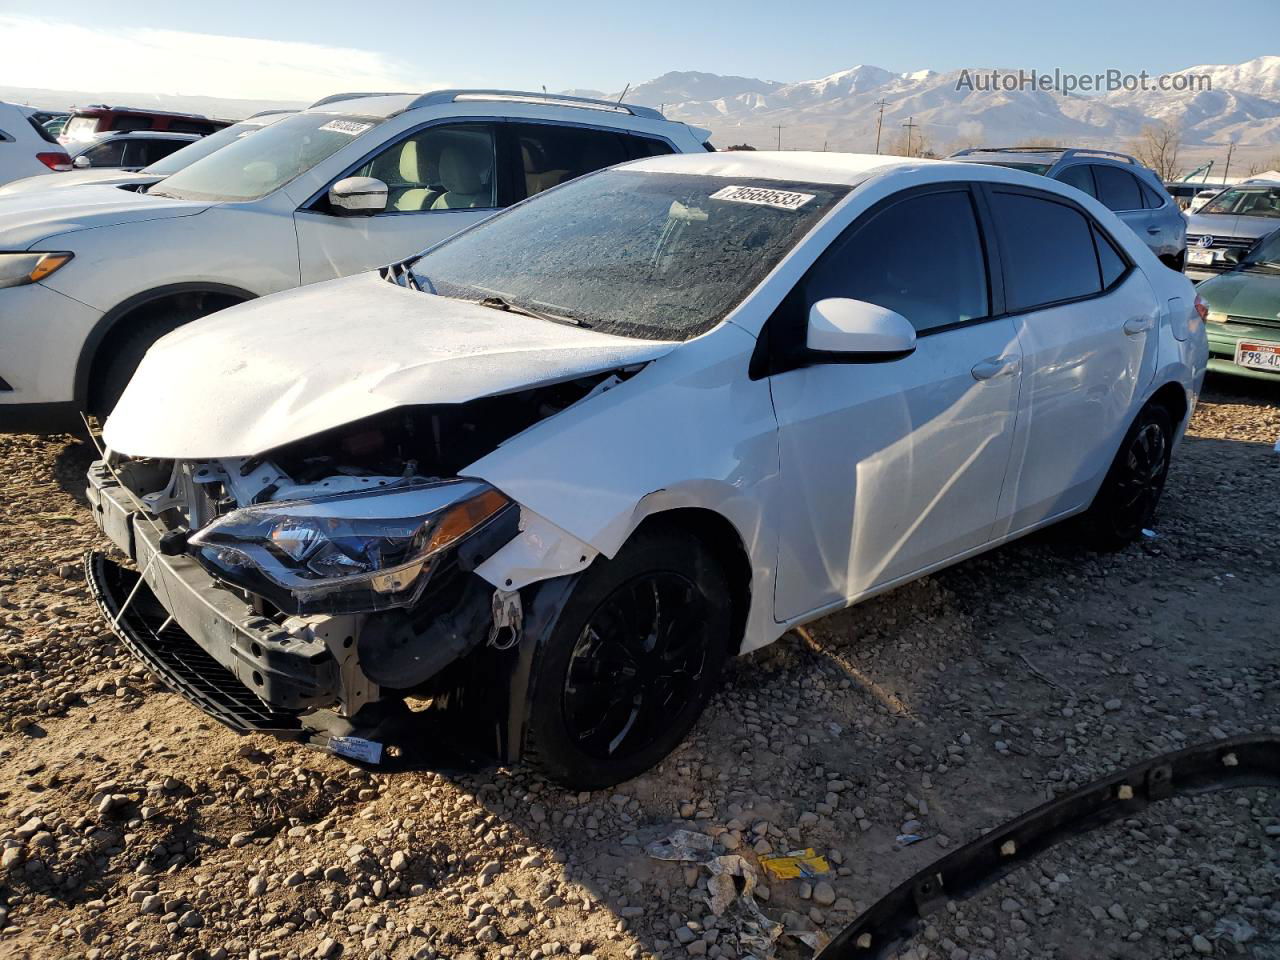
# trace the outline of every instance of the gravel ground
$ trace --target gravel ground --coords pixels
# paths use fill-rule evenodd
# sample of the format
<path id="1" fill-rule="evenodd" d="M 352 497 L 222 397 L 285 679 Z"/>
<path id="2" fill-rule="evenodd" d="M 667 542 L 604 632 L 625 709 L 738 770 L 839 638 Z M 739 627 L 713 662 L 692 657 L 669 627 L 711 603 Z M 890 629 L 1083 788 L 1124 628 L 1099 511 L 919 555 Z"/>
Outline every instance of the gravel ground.
<path id="1" fill-rule="evenodd" d="M 377 958 L 742 957 L 750 950 L 733 918 L 708 912 L 705 869 L 648 858 L 643 846 L 680 826 L 716 836 L 717 850 L 745 858 L 807 846 L 829 856 L 833 872 L 819 883 L 764 878 L 756 891 L 762 910 L 788 930 L 833 933 L 898 883 L 950 849 L 1056 794 L 1155 754 L 1226 735 L 1280 730 L 1280 637 L 1275 627 L 1280 538 L 1280 389 L 1212 379 L 1171 474 L 1155 538 L 1115 555 L 1089 554 L 1050 530 L 821 621 L 731 665 L 725 687 L 688 740 L 658 769 L 609 793 L 570 794 L 523 769 L 375 775 L 301 746 L 233 735 L 162 689 L 111 640 L 89 600 L 77 562 L 95 538 L 80 490 L 90 451 L 70 438 L 0 436 L 0 957 Z M 938 914 L 902 957 L 1280 957 L 1279 803 L 1274 792 L 1253 789 L 1173 801 L 1063 846 L 974 899 Z M 800 940 L 784 935 L 776 948 L 784 959 L 810 955 Z M 926 838 L 903 848 L 894 838 L 906 832 Z"/>

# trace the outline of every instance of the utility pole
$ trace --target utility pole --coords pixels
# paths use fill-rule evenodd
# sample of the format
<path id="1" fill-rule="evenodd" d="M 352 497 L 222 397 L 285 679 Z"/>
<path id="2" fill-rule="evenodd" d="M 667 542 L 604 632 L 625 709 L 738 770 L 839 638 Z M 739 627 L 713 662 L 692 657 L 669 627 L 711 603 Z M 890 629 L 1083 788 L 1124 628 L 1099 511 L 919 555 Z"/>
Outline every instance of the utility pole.
<path id="1" fill-rule="evenodd" d="M 913 130 L 920 125 L 913 123 L 913 117 L 909 117 L 908 121 L 901 125 L 907 129 L 907 150 L 906 157 L 912 157 L 911 147 Z"/>
<path id="2" fill-rule="evenodd" d="M 1226 183 L 1233 151 L 1236 144 L 1236 142 L 1233 138 L 1229 143 L 1225 166 L 1222 179 L 1224 183 Z"/>
<path id="3" fill-rule="evenodd" d="M 884 110 L 888 103 L 883 98 L 874 103 L 879 107 L 879 112 L 877 124 L 876 146 L 875 150 L 876 154 L 880 154 L 880 144 Z"/>
<path id="4" fill-rule="evenodd" d="M 777 133 L 777 148 L 780 152 L 781 148 L 781 131 L 783 127 L 782 123 L 774 126 Z"/>

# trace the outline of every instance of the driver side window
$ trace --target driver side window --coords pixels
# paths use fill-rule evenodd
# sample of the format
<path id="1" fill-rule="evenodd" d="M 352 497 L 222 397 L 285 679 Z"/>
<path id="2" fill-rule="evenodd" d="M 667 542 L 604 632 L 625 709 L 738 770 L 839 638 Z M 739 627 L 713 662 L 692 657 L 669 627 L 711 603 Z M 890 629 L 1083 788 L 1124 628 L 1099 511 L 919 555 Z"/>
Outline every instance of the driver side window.
<path id="1" fill-rule="evenodd" d="M 973 204 L 967 190 L 945 190 L 905 198 L 877 212 L 835 243 L 804 280 L 807 304 L 829 297 L 848 297 L 882 306 L 903 315 L 920 333 L 985 317 L 989 312 L 985 256 Z"/>
<path id="2" fill-rule="evenodd" d="M 388 185 L 387 213 L 414 213 L 445 210 L 496 208 L 495 135 L 492 126 L 485 124 L 456 124 L 429 127 L 393 144 L 349 175 L 375 177 Z"/>

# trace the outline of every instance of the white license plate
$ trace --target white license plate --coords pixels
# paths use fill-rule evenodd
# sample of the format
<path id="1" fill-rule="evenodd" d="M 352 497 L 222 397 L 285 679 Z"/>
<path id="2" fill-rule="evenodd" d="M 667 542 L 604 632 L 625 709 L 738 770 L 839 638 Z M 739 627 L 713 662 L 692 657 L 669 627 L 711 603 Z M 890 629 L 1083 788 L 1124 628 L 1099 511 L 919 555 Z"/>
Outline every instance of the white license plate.
<path id="1" fill-rule="evenodd" d="M 1211 249 L 1201 248 L 1189 248 L 1187 255 L 1188 263 L 1200 265 L 1208 265 L 1213 263 L 1215 259 L 1215 251 Z"/>
<path id="2" fill-rule="evenodd" d="M 1236 343 L 1235 356 L 1235 363 L 1240 366 L 1271 371 L 1280 374 L 1280 342 L 1252 341 L 1241 340 Z"/>

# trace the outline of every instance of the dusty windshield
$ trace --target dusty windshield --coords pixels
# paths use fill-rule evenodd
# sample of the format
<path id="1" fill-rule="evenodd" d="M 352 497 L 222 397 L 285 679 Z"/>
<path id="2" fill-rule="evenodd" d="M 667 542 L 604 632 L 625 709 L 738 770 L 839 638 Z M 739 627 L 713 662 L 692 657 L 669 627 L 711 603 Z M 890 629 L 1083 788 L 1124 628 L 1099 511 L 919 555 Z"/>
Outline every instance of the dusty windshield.
<path id="1" fill-rule="evenodd" d="M 149 174 L 167 176 L 222 148 L 230 143 L 259 130 L 264 126 L 264 121 L 242 121 L 206 136 L 145 167 L 141 172 Z"/>
<path id="2" fill-rule="evenodd" d="M 1262 239 L 1244 259 L 1244 264 L 1248 266 L 1280 267 L 1280 229 Z"/>
<path id="3" fill-rule="evenodd" d="M 1201 209 L 1200 214 L 1218 214 L 1275 217 L 1280 217 L 1280 186 L 1274 187 L 1230 188 L 1223 191 Z"/>
<path id="4" fill-rule="evenodd" d="M 320 113 L 303 113 L 287 117 L 250 136 L 238 139 L 173 174 L 151 190 L 151 194 L 181 199 L 227 201 L 258 199 L 293 180 L 382 122 L 383 118 L 338 116 Z"/>
<path id="5" fill-rule="evenodd" d="M 612 170 L 590 175 L 537 197 L 436 247 L 411 265 L 414 276 L 422 290 L 475 301 L 497 298 L 512 307 L 548 313 L 606 332 L 645 339 L 688 339 L 713 327 L 739 302 L 850 188 L 825 184 Z"/>

